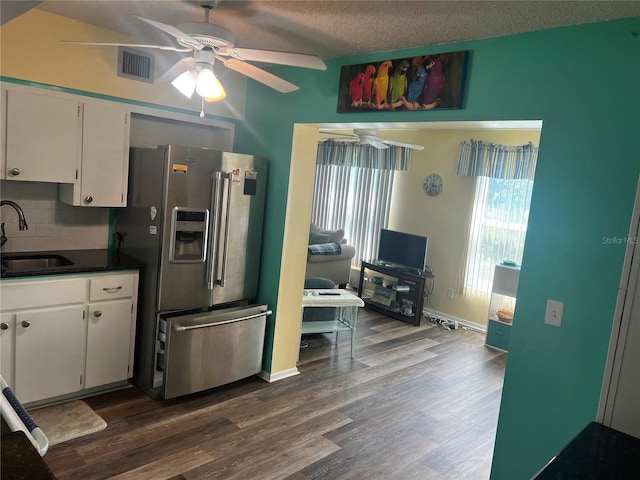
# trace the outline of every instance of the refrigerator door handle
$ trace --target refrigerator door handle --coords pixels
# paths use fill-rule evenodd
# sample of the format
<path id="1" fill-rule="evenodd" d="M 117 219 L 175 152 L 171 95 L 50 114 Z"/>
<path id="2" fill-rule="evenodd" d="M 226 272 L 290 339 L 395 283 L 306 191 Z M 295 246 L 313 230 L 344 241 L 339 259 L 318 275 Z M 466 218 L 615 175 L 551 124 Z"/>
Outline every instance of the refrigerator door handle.
<path id="1" fill-rule="evenodd" d="M 213 290 L 216 276 L 218 258 L 217 253 L 219 232 L 220 228 L 220 193 L 222 176 L 221 172 L 215 172 L 212 176 L 211 197 L 211 213 L 210 236 L 207 266 L 206 271 L 206 282 L 208 290 Z"/>
<path id="2" fill-rule="evenodd" d="M 172 327 L 175 332 L 182 332 L 190 330 L 205 328 L 238 322 L 271 315 L 273 311 L 268 310 L 256 314 L 240 317 L 227 320 L 204 324 L 194 325 L 188 325 L 186 326 L 178 324 L 174 324 Z"/>
<path id="3" fill-rule="evenodd" d="M 222 287 L 224 287 L 226 282 L 226 275 L 228 255 L 228 246 L 230 231 L 230 209 L 231 205 L 232 183 L 232 173 L 224 174 L 224 178 L 227 182 L 227 196 L 225 218 L 225 234 L 223 248 L 223 254 L 221 272 L 221 276 L 216 282 Z"/>

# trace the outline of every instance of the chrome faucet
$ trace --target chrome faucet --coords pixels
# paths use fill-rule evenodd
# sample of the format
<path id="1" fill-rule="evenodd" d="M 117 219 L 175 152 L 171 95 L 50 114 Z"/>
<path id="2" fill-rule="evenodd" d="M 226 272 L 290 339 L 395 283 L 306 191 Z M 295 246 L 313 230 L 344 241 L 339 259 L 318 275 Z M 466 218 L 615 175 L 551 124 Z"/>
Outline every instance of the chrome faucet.
<path id="1" fill-rule="evenodd" d="M 18 222 L 19 230 L 28 230 L 28 226 L 22 208 L 16 203 L 12 201 L 8 200 L 2 200 L 0 203 L 0 207 L 6 205 L 11 206 L 17 212 L 18 216 Z M 0 224 L 1 235 L 0 238 L 0 247 L 6 243 L 7 239 L 4 228 L 5 223 L 4 222 Z"/>

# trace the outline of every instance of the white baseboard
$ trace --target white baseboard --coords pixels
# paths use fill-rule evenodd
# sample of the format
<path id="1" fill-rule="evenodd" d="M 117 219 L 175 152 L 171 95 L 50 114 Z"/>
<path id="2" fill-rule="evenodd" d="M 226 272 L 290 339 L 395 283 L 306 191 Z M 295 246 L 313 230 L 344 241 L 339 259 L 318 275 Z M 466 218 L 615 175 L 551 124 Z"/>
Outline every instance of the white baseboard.
<path id="1" fill-rule="evenodd" d="M 443 320 L 446 320 L 452 322 L 457 322 L 459 324 L 468 328 L 482 333 L 486 333 L 486 325 L 479 324 L 465 319 L 450 315 L 446 314 L 431 309 L 423 308 L 423 314 L 425 317 L 431 315 L 435 316 Z"/>
<path id="2" fill-rule="evenodd" d="M 257 374 L 258 376 L 269 383 L 284 379 L 289 377 L 297 375 L 300 373 L 296 367 L 290 369 L 279 372 L 274 373 L 270 373 L 263 371 Z"/>

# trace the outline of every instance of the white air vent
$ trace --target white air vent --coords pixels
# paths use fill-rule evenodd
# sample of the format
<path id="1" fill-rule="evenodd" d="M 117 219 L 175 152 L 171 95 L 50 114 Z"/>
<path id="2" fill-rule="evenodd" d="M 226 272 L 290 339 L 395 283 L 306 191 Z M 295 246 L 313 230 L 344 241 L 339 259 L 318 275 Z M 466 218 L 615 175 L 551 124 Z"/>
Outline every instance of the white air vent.
<path id="1" fill-rule="evenodd" d="M 155 57 L 151 54 L 124 47 L 119 47 L 118 52 L 118 76 L 134 80 L 142 81 L 148 83 L 153 83 Z"/>

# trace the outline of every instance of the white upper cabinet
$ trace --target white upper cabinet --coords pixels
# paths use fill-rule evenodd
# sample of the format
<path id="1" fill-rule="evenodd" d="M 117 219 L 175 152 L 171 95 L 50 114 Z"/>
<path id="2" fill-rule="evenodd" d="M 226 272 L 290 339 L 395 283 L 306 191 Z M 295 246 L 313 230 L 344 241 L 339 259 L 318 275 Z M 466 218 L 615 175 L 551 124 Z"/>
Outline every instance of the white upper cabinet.
<path id="1" fill-rule="evenodd" d="M 82 103 L 72 98 L 45 95 L 31 92 L 8 90 L 6 98 L 6 167 L 5 178 L 9 180 L 54 182 L 59 183 L 75 183 L 78 172 L 81 151 Z"/>
<path id="2" fill-rule="evenodd" d="M 101 207 L 115 207 L 126 206 L 128 177 L 128 164 L 130 129 L 130 114 L 122 103 L 105 102 L 84 102 L 82 137 L 82 159 L 80 168 L 79 181 L 72 185 L 60 185 L 60 200 L 71 205 Z"/>

